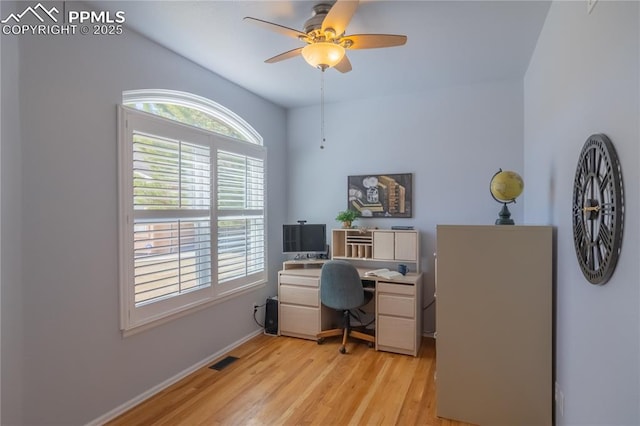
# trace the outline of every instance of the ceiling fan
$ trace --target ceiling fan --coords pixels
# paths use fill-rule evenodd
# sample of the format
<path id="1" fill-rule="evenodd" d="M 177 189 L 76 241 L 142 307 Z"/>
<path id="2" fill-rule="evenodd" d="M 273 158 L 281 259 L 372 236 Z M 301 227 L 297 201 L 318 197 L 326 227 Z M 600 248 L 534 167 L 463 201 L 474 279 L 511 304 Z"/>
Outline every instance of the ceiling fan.
<path id="1" fill-rule="evenodd" d="M 347 0 L 338 0 L 334 3 L 326 2 L 314 5 L 312 17 L 305 22 L 303 32 L 277 24 L 251 17 L 247 17 L 243 19 L 280 34 L 298 39 L 307 45 L 282 53 L 266 60 L 265 63 L 275 63 L 301 55 L 311 66 L 325 70 L 332 67 L 343 73 L 351 71 L 353 67 L 345 54 L 347 49 L 366 49 L 391 47 L 404 45 L 408 38 L 404 35 L 378 34 L 363 34 L 345 35 L 345 29 L 357 9 L 359 1 Z"/>

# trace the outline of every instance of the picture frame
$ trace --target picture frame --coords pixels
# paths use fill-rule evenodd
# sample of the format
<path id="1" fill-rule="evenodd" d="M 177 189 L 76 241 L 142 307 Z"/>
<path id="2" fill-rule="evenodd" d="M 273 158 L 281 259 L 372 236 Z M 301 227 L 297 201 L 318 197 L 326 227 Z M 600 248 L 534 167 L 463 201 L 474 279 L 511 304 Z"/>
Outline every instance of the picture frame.
<path id="1" fill-rule="evenodd" d="M 348 176 L 348 209 L 357 211 L 362 218 L 411 218 L 413 213 L 412 209 L 413 173 L 403 173 L 401 174 L 373 174 Z"/>

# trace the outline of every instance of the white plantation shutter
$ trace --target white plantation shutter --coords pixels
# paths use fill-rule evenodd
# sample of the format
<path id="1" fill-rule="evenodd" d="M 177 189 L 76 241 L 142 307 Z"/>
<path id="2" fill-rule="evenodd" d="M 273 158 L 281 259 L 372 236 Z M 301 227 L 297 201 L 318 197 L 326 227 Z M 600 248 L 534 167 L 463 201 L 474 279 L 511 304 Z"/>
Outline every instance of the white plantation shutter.
<path id="1" fill-rule="evenodd" d="M 140 133 L 133 130 L 133 197 L 134 219 L 134 296 L 136 306 L 180 294 L 211 285 L 211 168 L 209 147 Z"/>
<path id="2" fill-rule="evenodd" d="M 122 330 L 133 330 L 202 305 L 226 298 L 243 290 L 266 282 L 266 256 L 265 181 L 266 151 L 264 147 L 188 126 L 122 107 L 120 112 L 121 132 L 119 145 L 120 193 L 121 215 L 120 226 Z"/>
<path id="3" fill-rule="evenodd" d="M 135 278 L 134 285 L 134 294 L 136 306 L 174 296 L 211 285 L 210 218 L 200 220 L 188 220 L 136 221 L 134 227 L 134 240 L 136 245 L 134 259 Z"/>
<path id="4" fill-rule="evenodd" d="M 195 209 L 210 210 L 211 198 L 211 183 L 210 148 L 186 142 L 170 140 L 160 137 L 147 135 L 134 131 L 133 140 L 133 169 L 134 209 Z"/>
<path id="5" fill-rule="evenodd" d="M 248 154 L 223 150 L 217 150 L 217 170 L 216 175 L 217 189 L 217 211 L 218 243 L 217 253 L 218 269 L 218 283 L 235 283 L 240 286 L 265 279 L 265 204 L 265 175 L 264 158 L 258 158 L 259 153 Z"/>

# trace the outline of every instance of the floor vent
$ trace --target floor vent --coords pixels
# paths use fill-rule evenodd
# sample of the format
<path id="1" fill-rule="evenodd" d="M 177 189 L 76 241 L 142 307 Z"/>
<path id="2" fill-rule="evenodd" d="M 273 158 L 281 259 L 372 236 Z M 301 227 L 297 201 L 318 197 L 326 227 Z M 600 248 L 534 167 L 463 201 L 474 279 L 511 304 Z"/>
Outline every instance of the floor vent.
<path id="1" fill-rule="evenodd" d="M 231 356 L 228 356 L 209 367 L 210 368 L 219 371 L 226 367 L 232 363 L 239 359 L 239 358 Z"/>

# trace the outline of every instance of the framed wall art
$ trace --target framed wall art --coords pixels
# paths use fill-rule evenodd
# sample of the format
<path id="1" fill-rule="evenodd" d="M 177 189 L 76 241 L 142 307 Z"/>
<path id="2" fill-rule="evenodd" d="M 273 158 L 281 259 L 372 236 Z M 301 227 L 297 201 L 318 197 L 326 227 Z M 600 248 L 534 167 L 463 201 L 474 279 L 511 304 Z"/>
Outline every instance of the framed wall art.
<path id="1" fill-rule="evenodd" d="M 376 174 L 348 176 L 348 209 L 358 211 L 363 218 L 369 217 L 392 218 L 412 218 L 412 173 L 403 174 Z"/>

